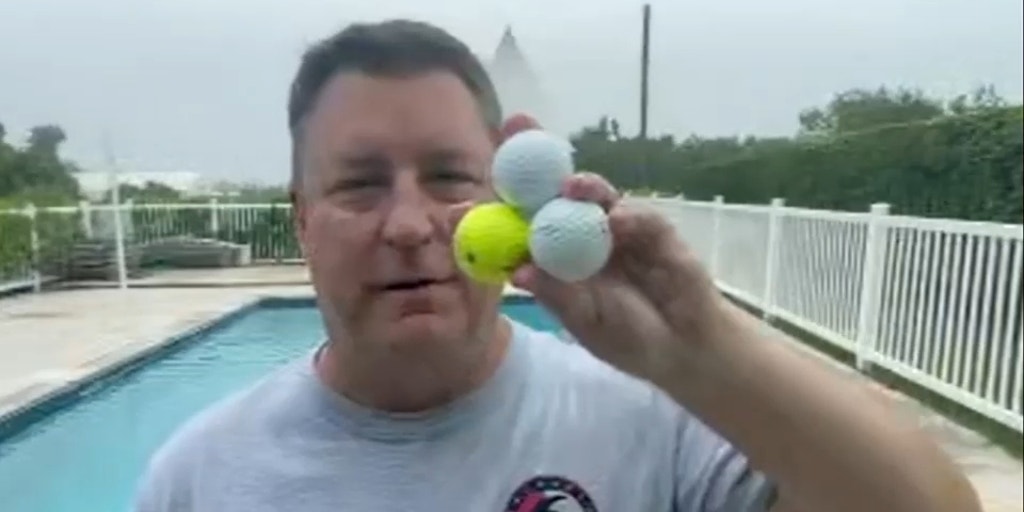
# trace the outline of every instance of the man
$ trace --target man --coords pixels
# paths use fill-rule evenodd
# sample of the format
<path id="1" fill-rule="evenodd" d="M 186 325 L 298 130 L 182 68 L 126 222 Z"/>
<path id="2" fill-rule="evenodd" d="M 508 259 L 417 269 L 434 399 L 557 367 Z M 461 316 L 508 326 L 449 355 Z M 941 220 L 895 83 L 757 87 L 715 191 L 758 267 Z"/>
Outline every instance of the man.
<path id="1" fill-rule="evenodd" d="M 669 225 L 657 215 L 621 206 L 613 187 L 597 176 L 581 173 L 565 183 L 563 195 L 597 202 L 609 211 L 615 243 L 613 258 L 601 275 L 578 285 L 560 284 L 527 264 L 513 279 L 556 314 L 580 344 L 564 344 L 499 315 L 501 289 L 470 282 L 454 267 L 450 245 L 451 226 L 472 203 L 494 199 L 487 170 L 496 145 L 513 131 L 534 126 L 527 118 L 502 130 L 500 109 L 492 86 L 479 62 L 463 44 L 439 29 L 409 20 L 351 26 L 308 51 L 292 86 L 288 117 L 293 138 L 293 195 L 297 228 L 329 339 L 317 352 L 280 370 L 191 420 L 155 455 L 138 495 L 137 512 L 515 511 L 689 512 L 798 511 L 970 512 L 980 510 L 971 486 L 936 446 L 869 397 L 868 392 L 769 338 L 768 331 L 724 300 Z"/>

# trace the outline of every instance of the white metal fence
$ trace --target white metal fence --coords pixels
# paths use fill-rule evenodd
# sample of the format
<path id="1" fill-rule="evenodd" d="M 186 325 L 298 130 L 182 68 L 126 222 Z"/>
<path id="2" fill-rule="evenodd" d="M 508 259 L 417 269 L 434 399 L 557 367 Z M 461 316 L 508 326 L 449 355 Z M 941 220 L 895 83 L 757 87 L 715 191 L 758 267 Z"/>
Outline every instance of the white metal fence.
<path id="1" fill-rule="evenodd" d="M 76 241 L 86 239 L 116 240 L 118 232 L 116 226 L 121 223 L 120 233 L 126 243 L 143 247 L 149 243 L 173 237 L 215 238 L 250 245 L 253 259 L 259 261 L 279 261 L 299 259 L 301 255 L 292 232 L 291 207 L 286 204 L 246 204 L 209 202 L 178 204 L 136 204 L 128 201 L 117 207 L 107 204 L 96 205 L 82 202 L 79 206 L 35 208 L 31 206 L 15 210 L 0 210 L 0 291 L 32 286 L 39 288 L 42 283 L 60 273 L 60 263 Z"/>
<path id="2" fill-rule="evenodd" d="M 765 316 L 781 319 L 855 355 L 859 369 L 874 364 L 1021 432 L 1022 428 L 1022 345 L 1024 341 L 1024 315 L 1022 311 L 1024 232 L 1022 226 L 888 215 L 888 205 L 875 205 L 870 212 L 854 213 L 785 208 L 780 199 L 767 206 L 731 205 L 718 200 L 710 202 L 641 198 L 669 218 L 708 267 L 723 291 L 763 311 Z"/>
<path id="3" fill-rule="evenodd" d="M 1022 417 L 1022 348 L 1024 333 L 1022 255 L 1024 248 L 1022 226 L 888 215 L 888 206 L 880 204 L 863 213 L 835 212 L 785 207 L 781 199 L 765 206 L 689 201 L 678 198 L 631 197 L 628 201 L 645 203 L 666 215 L 712 272 L 721 290 L 763 311 L 766 317 L 779 318 L 853 354 L 861 370 L 875 364 L 1021 432 L 1024 428 Z M 120 208 L 126 241 L 143 244 L 171 236 L 209 237 L 250 244 L 254 259 L 276 261 L 301 258 L 292 231 L 291 208 L 287 205 L 210 203 L 206 204 L 124 205 Z M 38 286 L 47 276 L 46 258 L 61 254 L 58 235 L 68 239 L 110 235 L 114 208 L 83 205 L 69 208 L 34 209 L 0 212 L 0 286 Z"/>

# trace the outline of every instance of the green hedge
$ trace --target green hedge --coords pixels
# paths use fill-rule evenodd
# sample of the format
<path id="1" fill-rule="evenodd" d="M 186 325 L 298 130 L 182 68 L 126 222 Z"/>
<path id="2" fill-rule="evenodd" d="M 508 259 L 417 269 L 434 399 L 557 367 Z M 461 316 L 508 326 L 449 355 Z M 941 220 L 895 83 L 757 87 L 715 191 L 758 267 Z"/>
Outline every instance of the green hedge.
<path id="1" fill-rule="evenodd" d="M 732 158 L 703 164 L 697 150 L 665 140 L 643 142 L 636 140 L 577 144 L 577 159 L 582 167 L 605 175 L 624 188 L 648 187 L 671 193 L 683 193 L 689 198 L 707 200 L 722 194 L 727 202 L 763 204 L 778 196 L 786 199 L 788 205 L 831 210 L 866 211 L 873 202 L 890 202 L 893 213 L 1022 224 L 1022 169 L 1024 165 L 1024 109 L 1018 106 L 966 116 L 947 116 L 931 122 L 888 126 L 843 136 L 743 143 Z"/>
<path id="2" fill-rule="evenodd" d="M 45 276 L 51 276 L 60 277 L 64 275 L 70 262 L 71 251 L 75 243 L 81 240 L 85 237 L 80 213 L 52 213 L 43 211 L 37 214 L 36 224 L 39 240 L 39 256 L 41 265 L 40 269 Z"/>
<path id="3" fill-rule="evenodd" d="M 76 213 L 51 213 L 44 211 L 38 211 L 35 222 L 38 241 L 38 259 L 40 271 L 46 276 L 61 276 L 64 271 L 72 245 L 83 236 L 80 218 Z M 27 273 L 34 268 L 31 244 L 31 221 L 28 216 L 17 213 L 0 213 L 0 282 L 28 277 Z"/>
<path id="4" fill-rule="evenodd" d="M 0 283 L 14 279 L 25 277 L 24 272 L 31 268 L 30 264 L 32 260 L 30 240 L 31 224 L 28 217 L 20 214 L 6 213 L 0 213 Z"/>
<path id="5" fill-rule="evenodd" d="M 775 148 L 753 156 L 690 170 L 680 174 L 677 189 L 690 197 L 709 199 L 716 194 L 723 194 L 729 202 L 765 203 L 773 197 L 784 197 L 790 205 L 824 209 L 865 211 L 873 202 L 889 202 L 896 214 L 1014 223 L 1022 223 L 1022 170 L 1024 166 L 1024 109 L 1018 107 L 966 117 L 951 117 L 925 124 L 894 126 L 825 141 L 795 143 L 789 147 Z"/>

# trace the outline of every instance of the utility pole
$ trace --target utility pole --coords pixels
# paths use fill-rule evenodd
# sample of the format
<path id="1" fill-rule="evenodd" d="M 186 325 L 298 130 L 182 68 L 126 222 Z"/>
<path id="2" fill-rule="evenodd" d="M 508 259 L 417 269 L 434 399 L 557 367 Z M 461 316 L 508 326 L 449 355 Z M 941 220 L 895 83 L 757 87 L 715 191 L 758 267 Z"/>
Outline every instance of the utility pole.
<path id="1" fill-rule="evenodd" d="M 640 129 L 639 136 L 641 140 L 641 153 L 642 159 L 640 169 L 640 186 L 648 186 L 648 167 L 647 136 L 649 92 L 650 26 L 651 8 L 650 4 L 643 4 L 642 42 L 641 73 L 640 114 Z"/>

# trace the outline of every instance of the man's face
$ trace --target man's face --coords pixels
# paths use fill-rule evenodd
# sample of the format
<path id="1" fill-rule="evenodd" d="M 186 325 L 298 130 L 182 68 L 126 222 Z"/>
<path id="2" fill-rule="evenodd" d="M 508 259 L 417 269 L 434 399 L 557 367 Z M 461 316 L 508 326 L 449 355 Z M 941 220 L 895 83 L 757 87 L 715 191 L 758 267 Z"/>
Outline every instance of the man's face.
<path id="1" fill-rule="evenodd" d="M 376 350 L 416 350 L 468 342 L 493 324 L 502 290 L 469 282 L 456 268 L 450 246 L 448 216 L 453 204 L 493 199 L 488 173 L 495 143 L 470 92 L 455 75 L 438 71 L 403 77 L 374 77 L 354 72 L 337 74 L 325 87 L 306 121 L 302 146 L 298 149 L 304 177 L 296 195 L 296 220 L 300 240 L 325 317 L 333 330 L 359 346 Z"/>

